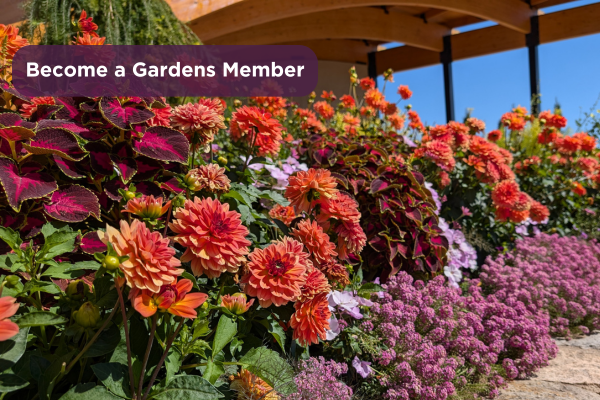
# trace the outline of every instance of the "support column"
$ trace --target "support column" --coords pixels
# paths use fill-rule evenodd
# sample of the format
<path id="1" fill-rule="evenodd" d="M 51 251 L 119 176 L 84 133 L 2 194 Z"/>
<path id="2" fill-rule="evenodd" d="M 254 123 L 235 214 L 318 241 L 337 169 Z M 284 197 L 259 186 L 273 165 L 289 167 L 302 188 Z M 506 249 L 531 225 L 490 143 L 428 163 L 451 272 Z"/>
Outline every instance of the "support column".
<path id="1" fill-rule="evenodd" d="M 369 52 L 368 55 L 368 66 L 367 64 L 368 72 L 368 76 L 374 80 L 376 85 L 377 85 L 377 75 L 376 56 L 376 52 Z"/>
<path id="2" fill-rule="evenodd" d="M 530 84 L 531 104 L 531 113 L 536 116 L 539 114 L 540 110 L 541 101 L 539 73 L 539 63 L 538 50 L 540 42 L 539 35 L 539 18 L 537 15 L 531 17 L 530 21 L 531 29 L 530 33 L 526 35 L 526 43 L 528 50 Z"/>
<path id="3" fill-rule="evenodd" d="M 444 84 L 445 105 L 446 111 L 446 118 L 447 122 L 455 120 L 454 101 L 452 66 L 452 59 L 451 36 L 449 35 L 443 38 L 444 49 L 440 54 L 440 60 L 443 66 Z"/>

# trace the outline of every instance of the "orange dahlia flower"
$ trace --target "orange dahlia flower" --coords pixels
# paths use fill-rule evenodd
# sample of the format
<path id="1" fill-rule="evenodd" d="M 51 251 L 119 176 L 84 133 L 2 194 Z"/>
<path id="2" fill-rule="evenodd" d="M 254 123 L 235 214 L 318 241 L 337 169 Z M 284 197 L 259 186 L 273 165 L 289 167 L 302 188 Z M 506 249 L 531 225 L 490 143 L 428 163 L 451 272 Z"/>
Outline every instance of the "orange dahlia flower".
<path id="1" fill-rule="evenodd" d="M 334 197 L 335 194 L 338 193 L 336 180 L 331 174 L 329 170 L 323 169 L 316 169 L 312 168 L 307 171 L 298 171 L 296 174 L 289 177 L 289 183 L 285 193 L 286 198 L 290 201 L 290 205 L 294 207 L 297 213 L 306 212 L 310 210 L 316 205 L 318 201 L 325 201 Z"/>
<path id="2" fill-rule="evenodd" d="M 401 130 L 404 126 L 405 120 L 403 116 L 396 114 L 395 115 L 391 115 L 387 117 L 392 127 L 397 130 Z"/>
<path id="3" fill-rule="evenodd" d="M 327 102 L 325 101 L 317 101 L 319 102 L 314 103 L 313 107 L 318 114 L 325 119 L 330 119 L 334 116 L 335 112 L 334 108 Z"/>
<path id="4" fill-rule="evenodd" d="M 214 140 L 214 135 L 218 133 L 219 129 L 226 129 L 223 113 L 224 107 L 221 101 L 217 98 L 200 99 L 197 104 L 189 103 L 175 107 L 172 111 L 171 120 L 174 128 L 181 130 L 191 142 L 195 133 L 198 135 L 198 144 L 203 147 Z"/>
<path id="5" fill-rule="evenodd" d="M 362 89 L 366 91 L 370 89 L 376 88 L 375 87 L 375 82 L 372 78 L 368 77 L 367 77 L 360 79 L 359 83 L 361 88 Z"/>
<path id="6" fill-rule="evenodd" d="M 398 93 L 401 97 L 403 100 L 407 100 L 411 98 L 412 96 L 412 92 L 407 85 L 400 85 L 398 88 Z"/>
<path id="7" fill-rule="evenodd" d="M 221 297 L 221 303 L 220 305 L 236 315 L 240 315 L 248 311 L 254 302 L 254 298 L 249 301 L 244 293 L 237 293 L 232 295 L 227 294 Z"/>
<path id="8" fill-rule="evenodd" d="M 547 207 L 540 203 L 534 200 L 531 205 L 530 212 L 530 218 L 535 222 L 541 223 L 542 222 L 549 218 L 550 214 L 550 213 Z"/>
<path id="9" fill-rule="evenodd" d="M 369 89 L 365 94 L 364 98 L 367 105 L 375 109 L 379 109 L 385 100 L 384 96 L 378 89 L 374 88 L 373 89 Z"/>
<path id="10" fill-rule="evenodd" d="M 17 324 L 8 319 L 13 316 L 17 311 L 19 307 L 18 302 L 15 305 L 16 299 L 10 296 L 0 297 L 0 341 L 4 341 L 9 339 L 15 336 L 19 332 L 19 328 Z"/>
<path id="11" fill-rule="evenodd" d="M 162 216 L 169 208 L 172 202 L 170 201 L 163 205 L 163 198 L 161 197 L 156 198 L 152 195 L 148 196 L 142 194 L 142 197 L 132 199 L 128 201 L 123 212 L 128 212 L 143 218 L 144 219 L 155 220 Z"/>
<path id="12" fill-rule="evenodd" d="M 120 231 L 107 224 L 106 232 L 98 232 L 101 240 L 106 244 L 110 243 L 119 256 L 129 256 L 128 260 L 121 263 L 120 267 L 124 274 L 128 285 L 133 288 L 146 289 L 157 294 L 162 286 L 174 283 L 179 275 L 183 274 L 183 269 L 177 269 L 181 264 L 179 260 L 174 257 L 175 249 L 169 246 L 169 238 L 163 238 L 159 232 L 152 232 L 146 227 L 145 223 L 139 220 L 132 221 L 131 225 L 122 220 L 120 224 Z"/>
<path id="13" fill-rule="evenodd" d="M 499 182 L 493 189 L 491 196 L 493 201 L 496 206 L 502 207 L 506 207 L 511 208 L 519 198 L 520 192 L 518 184 L 512 180 L 507 180 Z"/>
<path id="14" fill-rule="evenodd" d="M 572 192 L 579 196 L 583 196 L 586 195 L 587 191 L 580 182 L 573 182 L 572 185 Z"/>
<path id="15" fill-rule="evenodd" d="M 312 268 L 312 264 L 307 253 L 303 251 L 303 244 L 287 236 L 280 241 L 275 241 L 264 249 L 256 248 L 249 256 L 251 261 L 247 264 L 248 272 L 241 281 L 244 285 L 244 290 L 249 296 L 257 297 L 261 306 L 266 308 L 273 304 L 280 306 L 284 305 L 291 301 L 296 301 L 301 294 L 301 289 L 305 285 L 307 277 L 307 271 Z"/>
<path id="16" fill-rule="evenodd" d="M 331 242 L 329 237 L 317 223 L 316 221 L 312 221 L 305 219 L 300 222 L 295 229 L 290 230 L 290 236 L 294 237 L 301 242 L 305 246 L 305 250 L 310 254 L 312 262 L 317 265 L 321 264 L 332 258 L 337 256 L 335 249 L 335 245 Z"/>
<path id="17" fill-rule="evenodd" d="M 0 24 L 0 49 L 6 49 L 6 60 L 12 60 L 17 51 L 21 48 L 25 46 L 29 45 L 28 40 L 23 38 L 19 35 L 19 29 L 12 25 L 8 25 Z"/>
<path id="18" fill-rule="evenodd" d="M 194 182 L 194 187 L 195 191 L 202 190 L 206 190 L 212 193 L 222 194 L 228 192 L 230 189 L 230 179 L 225 174 L 225 168 L 213 163 L 211 164 L 203 165 L 188 172 L 188 179 L 192 179 Z"/>
<path id="19" fill-rule="evenodd" d="M 489 132 L 487 136 L 487 139 L 492 142 L 496 142 L 500 140 L 502 137 L 503 136 L 502 131 L 498 130 L 493 130 Z"/>
<path id="20" fill-rule="evenodd" d="M 301 295 L 298 300 L 300 302 L 305 302 L 312 299 L 317 295 L 323 293 L 328 294 L 331 290 L 331 286 L 329 285 L 327 277 L 325 276 L 323 272 L 316 268 L 312 268 L 308 273 L 306 283 L 302 289 Z"/>
<path id="21" fill-rule="evenodd" d="M 192 271 L 197 277 L 205 273 L 210 279 L 218 277 L 224 272 L 236 273 L 249 251 L 248 246 L 252 243 L 245 238 L 249 233 L 248 229 L 242 225 L 239 212 L 229 211 L 229 204 L 208 198 L 202 199 L 195 197 L 194 201 L 186 200 L 183 208 L 176 208 L 174 215 L 174 220 L 170 225 L 171 230 L 176 234 L 174 241 L 187 248 L 181 259 L 184 262 L 191 262 Z"/>
<path id="22" fill-rule="evenodd" d="M 151 111 L 156 115 L 146 122 L 150 126 L 170 126 L 170 122 L 171 112 L 172 109 L 170 105 L 166 104 L 166 106 L 162 108 L 152 108 Z M 163 101 L 166 102 L 166 99 L 163 98 Z"/>
<path id="23" fill-rule="evenodd" d="M 95 31 L 98 29 L 98 25 L 93 22 L 93 18 L 91 17 L 88 18 L 85 10 L 82 10 L 80 17 L 77 23 L 77 26 L 80 32 L 85 32 L 91 35 L 91 36 L 98 37 L 98 35 Z"/>
<path id="24" fill-rule="evenodd" d="M 269 216 L 273 219 L 277 219 L 281 221 L 286 225 L 289 226 L 296 217 L 293 206 L 283 206 L 278 204 L 269 211 Z"/>
<path id="25" fill-rule="evenodd" d="M 348 95 L 344 95 L 340 98 L 340 102 L 344 108 L 354 108 L 356 104 L 354 99 L 352 96 Z"/>
<path id="26" fill-rule="evenodd" d="M 362 228 L 358 222 L 344 222 L 337 227 L 336 227 L 335 231 L 338 235 L 338 244 L 337 249 L 340 259 L 347 260 L 350 254 L 359 254 L 366 244 L 366 236 Z"/>
<path id="27" fill-rule="evenodd" d="M 230 389 L 238 394 L 237 397 L 238 400 L 279 400 L 280 396 L 275 391 L 272 387 L 263 380 L 246 369 L 242 369 L 240 373 L 236 374 L 230 386 Z"/>
<path id="28" fill-rule="evenodd" d="M 327 296 L 324 292 L 315 296 L 313 299 L 306 302 L 298 302 L 294 304 L 295 312 L 290 319 L 290 326 L 294 329 L 293 338 L 298 340 L 301 345 L 306 346 L 312 344 L 318 344 L 319 338 L 323 340 L 326 338 L 326 331 L 330 328 L 329 321 L 331 317 L 331 313 L 329 309 Z"/>
<path id="29" fill-rule="evenodd" d="M 77 36 L 75 41 L 72 42 L 73 45 L 104 45 L 105 43 L 106 38 L 104 37 L 98 37 L 97 35 L 93 35 L 88 32 L 84 32 L 82 36 Z"/>
<path id="30" fill-rule="evenodd" d="M 445 171 L 452 171 L 455 166 L 455 161 L 452 147 L 448 144 L 439 140 L 434 140 L 424 144 L 414 152 L 416 157 L 425 157 L 429 159 Z"/>
<path id="31" fill-rule="evenodd" d="M 161 287 L 159 292 L 155 293 L 148 290 L 141 290 L 135 287 L 130 294 L 134 308 L 144 317 L 149 317 L 153 315 L 158 311 L 164 312 L 168 312 L 173 315 L 193 319 L 197 317 L 196 309 L 204 303 L 209 296 L 204 293 L 189 293 L 193 287 L 192 282 L 187 279 L 181 279 L 177 282 L 169 285 L 165 285 Z"/>
<path id="32" fill-rule="evenodd" d="M 330 219 L 334 219 L 340 222 L 357 222 L 360 220 L 361 214 L 358 208 L 358 202 L 345 192 L 338 192 L 333 198 L 321 203 L 321 209 L 317 219 L 317 222 L 322 226 L 324 230 L 328 230 L 329 228 Z"/>
<path id="33" fill-rule="evenodd" d="M 580 141 L 581 150 L 590 152 L 594 150 L 596 147 L 596 139 L 588 134 L 583 132 L 579 132 L 581 133 L 576 133 L 572 136 L 575 138 Z"/>
<path id="34" fill-rule="evenodd" d="M 55 105 L 54 97 L 34 97 L 30 100 L 32 104 L 26 103 L 22 103 L 20 112 L 22 117 L 28 119 L 32 117 L 33 113 L 37 111 L 37 105 Z"/>
<path id="35" fill-rule="evenodd" d="M 333 259 L 317 267 L 323 272 L 330 282 L 331 282 L 336 286 L 343 288 L 351 283 L 349 278 L 349 274 L 347 269 L 336 260 Z"/>
<path id="36" fill-rule="evenodd" d="M 567 136 L 557 141 L 559 153 L 564 154 L 572 154 L 582 149 L 582 144 L 579 138 L 574 136 Z"/>
<path id="37" fill-rule="evenodd" d="M 233 113 L 230 125 L 230 131 L 231 135 L 234 140 L 239 140 L 243 137 L 247 140 L 249 146 L 255 145 L 258 150 L 257 152 L 259 156 L 274 155 L 278 154 L 280 149 L 282 137 L 282 127 L 280 122 L 272 117 L 272 114 L 257 107 L 252 107 L 244 106 L 239 108 Z"/>

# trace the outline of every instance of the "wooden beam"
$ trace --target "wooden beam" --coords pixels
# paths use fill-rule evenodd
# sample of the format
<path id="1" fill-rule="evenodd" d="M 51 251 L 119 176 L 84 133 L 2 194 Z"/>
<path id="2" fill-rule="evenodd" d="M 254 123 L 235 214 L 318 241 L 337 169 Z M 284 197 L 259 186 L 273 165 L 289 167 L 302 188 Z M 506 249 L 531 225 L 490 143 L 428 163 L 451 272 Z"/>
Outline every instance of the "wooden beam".
<path id="1" fill-rule="evenodd" d="M 7 25 L 15 23 L 24 20 L 24 11 L 22 7 L 22 1 L 14 0 L 0 0 L 0 11 L 1 9 L 0 18 L 0 23 Z"/>
<path id="2" fill-rule="evenodd" d="M 210 1 L 211 6 L 198 5 L 193 12 L 191 5 L 199 0 L 169 0 L 173 4 L 176 15 L 183 21 L 191 21 L 190 27 L 204 42 L 258 25 L 286 18 L 320 12 L 346 8 L 372 6 L 381 6 L 383 0 L 223 0 L 220 4 L 222 8 L 216 9 L 217 0 Z M 526 3 L 519 0 L 385 0 L 383 3 L 388 6 L 421 6 L 458 12 L 492 21 L 523 33 L 529 32 L 529 18 L 532 12 Z M 185 8 L 183 3 L 191 4 Z"/>
<path id="3" fill-rule="evenodd" d="M 400 13 L 386 13 L 384 9 L 370 8 L 353 8 L 322 12 L 283 19 L 263 24 L 241 31 L 236 32 L 207 41 L 203 42 L 207 44 L 232 45 L 241 45 L 245 44 L 262 45 L 296 41 L 323 39 L 361 39 L 388 42 L 400 42 L 417 47 L 440 52 L 443 48 L 442 37 L 450 32 L 449 28 L 433 23 L 427 23 L 419 18 Z"/>
<path id="4" fill-rule="evenodd" d="M 360 40 L 335 39 L 333 40 L 314 40 L 294 42 L 277 43 L 287 45 L 303 45 L 313 50 L 319 60 L 335 61 L 362 64 L 367 64 L 368 60 L 368 53 L 377 51 L 379 42 L 371 42 Z"/>
<path id="5" fill-rule="evenodd" d="M 481 29 L 453 35 L 451 39 L 452 53 L 452 60 L 460 60 L 492 54 L 526 47 L 525 35 L 519 33 L 502 26 L 494 26 Z M 589 5 L 539 16 L 540 44 L 600 33 L 600 25 L 596 22 L 600 20 L 600 3 Z M 386 69 L 391 68 L 395 71 L 402 71 L 439 64 L 440 62 L 438 53 L 409 46 L 404 46 L 376 52 L 377 73 L 382 74 Z"/>

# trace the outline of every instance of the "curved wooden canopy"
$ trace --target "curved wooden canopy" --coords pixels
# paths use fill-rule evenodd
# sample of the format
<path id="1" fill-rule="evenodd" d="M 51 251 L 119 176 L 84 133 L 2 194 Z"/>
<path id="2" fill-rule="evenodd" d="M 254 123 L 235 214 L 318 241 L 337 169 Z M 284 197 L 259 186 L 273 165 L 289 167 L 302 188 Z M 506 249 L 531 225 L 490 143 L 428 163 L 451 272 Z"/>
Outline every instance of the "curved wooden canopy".
<path id="1" fill-rule="evenodd" d="M 174 11 L 179 18 L 185 21 L 190 21 L 190 26 L 203 42 L 210 43 L 214 39 L 270 22 L 300 16 L 329 11 L 355 7 L 404 6 L 423 7 L 451 11 L 492 21 L 523 33 L 529 32 L 530 28 L 529 21 L 532 11 L 526 3 L 520 0 L 335 0 L 215 0 L 198 3 L 194 1 L 184 0 L 169 0 Z"/>

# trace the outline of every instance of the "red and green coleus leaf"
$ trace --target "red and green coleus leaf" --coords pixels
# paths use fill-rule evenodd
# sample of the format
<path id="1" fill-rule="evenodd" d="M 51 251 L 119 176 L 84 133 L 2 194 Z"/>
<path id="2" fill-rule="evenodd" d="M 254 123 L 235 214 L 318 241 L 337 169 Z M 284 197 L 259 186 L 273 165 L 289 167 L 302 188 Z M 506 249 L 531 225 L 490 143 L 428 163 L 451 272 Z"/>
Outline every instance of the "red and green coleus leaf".
<path id="1" fill-rule="evenodd" d="M 80 97 L 55 97 L 55 103 L 63 106 L 55 115 L 57 119 L 68 120 L 73 120 L 81 123 L 81 118 L 83 113 L 80 109 L 80 105 L 85 102 L 90 100 L 88 98 Z"/>
<path id="2" fill-rule="evenodd" d="M 36 137 L 29 142 L 24 144 L 24 147 L 30 152 L 34 154 L 54 154 L 72 161 L 80 161 L 88 154 L 80 146 L 75 135 L 67 129 L 59 128 L 46 128 L 37 131 Z"/>
<path id="3" fill-rule="evenodd" d="M 162 170 L 162 166 L 160 162 L 151 158 L 143 156 L 139 156 L 135 159 L 137 166 L 137 172 L 135 176 L 135 181 L 140 181 L 149 180 L 155 177 L 158 172 Z"/>
<path id="4" fill-rule="evenodd" d="M 35 172 L 21 173 L 16 165 L 12 160 L 5 158 L 0 158 L 0 182 L 6 194 L 9 205 L 18 212 L 23 201 L 31 199 L 39 199 L 57 190 L 58 186 L 52 176 L 46 173 Z"/>
<path id="5" fill-rule="evenodd" d="M 73 179 L 79 179 L 87 176 L 81 172 L 77 166 L 78 164 L 77 162 L 68 160 L 55 155 L 53 155 L 53 159 L 56 164 L 63 173 L 69 177 Z"/>
<path id="6" fill-rule="evenodd" d="M 24 226 L 20 230 L 21 235 L 26 239 L 29 239 L 39 234 L 43 225 L 47 222 L 45 217 L 42 212 L 37 211 L 27 214 Z"/>
<path id="7" fill-rule="evenodd" d="M 143 138 L 134 140 L 133 145 L 135 151 L 150 158 L 162 161 L 183 163 L 187 162 L 189 154 L 189 143 L 186 137 L 180 132 L 167 127 L 155 126 L 144 130 Z"/>
<path id="8" fill-rule="evenodd" d="M 122 198 L 121 194 L 119 193 L 119 189 L 123 190 L 127 190 L 129 188 L 118 178 L 109 181 L 103 185 L 104 191 L 110 200 L 119 202 Z M 135 182 L 135 191 L 144 195 L 148 196 L 153 195 L 155 198 L 164 196 L 164 194 L 160 187 L 156 184 L 152 182 L 143 181 L 145 182 Z"/>
<path id="9" fill-rule="evenodd" d="M 107 251 L 107 246 L 100 240 L 99 236 L 98 231 L 93 231 L 87 233 L 82 237 L 80 245 L 81 250 L 86 253 L 92 255 L 96 253 L 103 253 Z"/>
<path id="10" fill-rule="evenodd" d="M 105 134 L 101 134 L 101 133 L 90 130 L 90 128 L 85 126 L 81 123 L 73 121 L 56 119 L 57 120 L 51 120 L 43 120 L 38 123 L 37 128 L 38 131 L 47 128 L 60 128 L 65 129 L 86 140 L 92 141 L 101 139 Z"/>
<path id="11" fill-rule="evenodd" d="M 3 80 L 0 80 L 0 93 L 4 92 L 9 93 L 14 96 L 21 100 L 29 102 L 31 101 L 31 97 L 26 96 L 21 94 L 12 86 L 7 82 Z"/>
<path id="12" fill-rule="evenodd" d="M 31 116 L 30 121 L 40 121 L 45 119 L 49 119 L 63 107 L 62 105 L 50 104 L 40 104 L 36 106 L 35 112 Z"/>
<path id="13" fill-rule="evenodd" d="M 89 142 L 84 146 L 86 151 L 88 151 L 90 155 L 90 161 L 92 170 L 99 174 L 104 175 L 113 175 L 114 169 L 110 155 L 111 148 L 103 142 Z"/>
<path id="14" fill-rule="evenodd" d="M 121 177 L 124 183 L 128 183 L 137 172 L 137 163 L 133 158 L 134 152 L 130 145 L 127 142 L 123 141 L 112 146 L 110 157 L 113 165 Z"/>
<path id="15" fill-rule="evenodd" d="M 130 129 L 132 124 L 140 124 L 156 116 L 153 112 L 142 106 L 123 106 L 117 98 L 111 97 L 103 97 L 100 101 L 100 110 L 104 118 L 116 127 L 124 130 L 126 129 Z"/>
<path id="16" fill-rule="evenodd" d="M 64 222 L 75 223 L 84 221 L 91 215 L 100 220 L 100 205 L 97 197 L 90 190 L 78 185 L 69 185 L 71 186 L 62 187 L 57 191 L 53 193 L 49 202 L 43 206 L 45 211 L 50 217 Z"/>
<path id="17" fill-rule="evenodd" d="M 0 137 L 10 141 L 17 141 L 30 139 L 34 137 L 35 135 L 34 129 L 37 124 L 22 120 L 19 114 L 11 113 L 2 113 L 0 116 Z"/>

